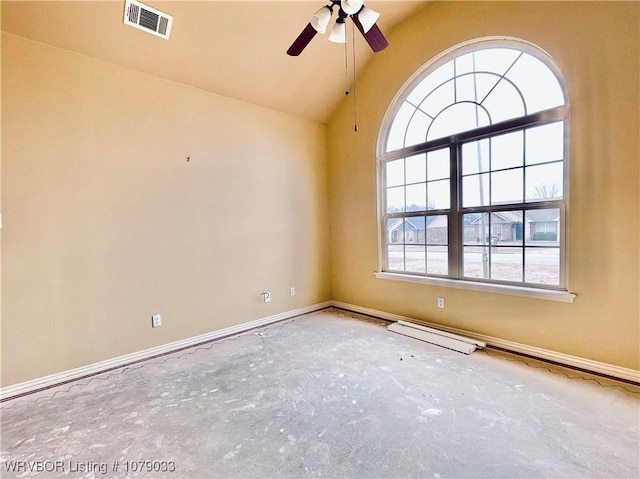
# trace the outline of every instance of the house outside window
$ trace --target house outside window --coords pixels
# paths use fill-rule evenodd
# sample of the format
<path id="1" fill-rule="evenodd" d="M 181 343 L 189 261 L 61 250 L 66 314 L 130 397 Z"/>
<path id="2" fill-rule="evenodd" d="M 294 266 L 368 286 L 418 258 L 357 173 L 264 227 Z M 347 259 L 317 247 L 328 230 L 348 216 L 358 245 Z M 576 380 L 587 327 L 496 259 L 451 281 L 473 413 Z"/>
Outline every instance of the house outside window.
<path id="1" fill-rule="evenodd" d="M 526 42 L 513 39 L 478 40 L 447 52 L 423 67 L 406 83 L 388 109 L 380 134 L 378 150 L 380 241 L 380 270 L 385 273 L 561 290 L 566 290 L 566 245 L 568 104 L 564 84 L 551 58 L 542 50 Z"/>

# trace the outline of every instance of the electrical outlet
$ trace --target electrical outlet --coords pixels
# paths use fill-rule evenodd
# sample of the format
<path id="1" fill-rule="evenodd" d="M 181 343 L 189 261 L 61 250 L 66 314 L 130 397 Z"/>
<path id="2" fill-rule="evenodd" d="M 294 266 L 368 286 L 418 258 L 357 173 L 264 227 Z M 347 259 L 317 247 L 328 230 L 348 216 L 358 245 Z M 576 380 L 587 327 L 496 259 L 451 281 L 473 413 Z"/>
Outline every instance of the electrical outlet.
<path id="1" fill-rule="evenodd" d="M 264 302 L 267 303 L 271 302 L 271 293 L 269 292 L 264 292 L 260 294 L 263 295 Z"/>
<path id="2" fill-rule="evenodd" d="M 437 307 L 440 308 L 444 309 L 445 307 L 445 298 L 443 297 L 438 297 L 437 300 Z"/>
<path id="3" fill-rule="evenodd" d="M 290 296 L 295 296 L 296 292 L 296 291 L 295 287 L 291 287 L 290 290 Z"/>
<path id="4" fill-rule="evenodd" d="M 161 315 L 153 315 L 152 318 L 152 328 L 156 328 L 161 326 L 162 324 L 162 322 Z"/>

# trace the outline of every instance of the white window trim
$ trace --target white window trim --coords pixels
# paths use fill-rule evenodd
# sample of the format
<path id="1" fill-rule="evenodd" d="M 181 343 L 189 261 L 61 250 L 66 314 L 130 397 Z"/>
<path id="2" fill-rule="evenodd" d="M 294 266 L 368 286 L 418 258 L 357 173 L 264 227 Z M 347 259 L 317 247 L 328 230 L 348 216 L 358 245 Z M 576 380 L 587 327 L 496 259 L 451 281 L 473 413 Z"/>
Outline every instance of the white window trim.
<path id="1" fill-rule="evenodd" d="M 380 279 L 414 283 L 480 292 L 499 294 L 534 299 L 567 303 L 573 303 L 577 295 L 565 291 L 519 286 L 496 284 L 471 281 L 456 279 L 412 275 L 408 274 L 385 272 L 375 272 L 375 278 Z"/>

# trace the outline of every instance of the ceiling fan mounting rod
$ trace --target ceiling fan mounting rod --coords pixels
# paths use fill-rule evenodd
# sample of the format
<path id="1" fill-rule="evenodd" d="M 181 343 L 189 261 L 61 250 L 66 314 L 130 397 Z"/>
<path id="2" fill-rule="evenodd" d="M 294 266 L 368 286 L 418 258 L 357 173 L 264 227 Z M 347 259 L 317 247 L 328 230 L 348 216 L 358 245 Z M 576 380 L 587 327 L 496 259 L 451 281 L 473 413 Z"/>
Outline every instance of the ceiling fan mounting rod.
<path id="1" fill-rule="evenodd" d="M 333 10 L 336 5 L 341 13 L 342 11 L 343 17 L 341 18 L 345 18 L 348 16 L 354 15 L 360 12 L 364 7 L 364 2 L 359 0 L 351 0 L 351 5 L 349 2 L 343 3 L 342 0 L 331 0 L 331 3 L 324 6 L 324 8 L 328 8 L 333 14 Z"/>
<path id="2" fill-rule="evenodd" d="M 337 6 L 341 11 L 342 9 L 341 4 L 341 0 L 331 0 L 331 3 L 324 6 L 327 8 L 329 8 L 333 13 L 333 8 Z"/>

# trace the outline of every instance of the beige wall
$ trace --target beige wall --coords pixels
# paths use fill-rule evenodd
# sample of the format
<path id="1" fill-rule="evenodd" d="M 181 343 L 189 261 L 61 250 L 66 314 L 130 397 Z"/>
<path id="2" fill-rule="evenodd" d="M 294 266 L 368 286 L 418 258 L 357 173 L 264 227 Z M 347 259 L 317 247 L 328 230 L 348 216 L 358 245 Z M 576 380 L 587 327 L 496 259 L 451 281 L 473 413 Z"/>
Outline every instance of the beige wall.
<path id="1" fill-rule="evenodd" d="M 222 97 L 3 33 L 2 48 L 2 387 L 333 298 L 337 300 L 414 317 L 624 367 L 639 369 L 639 255 L 640 7 L 638 3 L 546 2 L 435 2 L 389 33 L 390 49 L 377 55 L 358 79 L 359 133 L 353 134 L 351 98 L 344 101 L 328 127 Z M 403 82 L 421 65 L 446 48 L 474 38 L 495 35 L 514 36 L 535 43 L 552 55 L 565 75 L 571 100 L 570 219 L 570 290 L 579 296 L 573 305 L 374 279 L 377 261 L 375 146 L 384 111 Z M 151 330 L 150 315 L 163 314 L 163 327 Z M 259 292 L 270 289 L 274 302 L 263 305 Z M 446 296 L 446 310 L 435 308 L 435 296 Z M 287 296 L 291 285 L 298 289 L 295 298 Z"/>
<path id="2" fill-rule="evenodd" d="M 328 230 L 326 126 L 212 94 L 3 33 L 2 44 L 2 201 L 4 226 L 2 244 L 2 386 L 6 386 L 330 299 Z M 162 314 L 163 326 L 153 330 L 150 325 L 151 314 Z M 264 305 L 259 292 L 271 290 L 273 302 Z M 297 287 L 297 296 L 289 297 L 289 286 Z"/>
<path id="3" fill-rule="evenodd" d="M 359 133 L 353 134 L 352 104 L 347 99 L 329 124 L 330 196 L 332 231 L 332 282 L 334 299 L 456 327 L 538 347 L 629 368 L 640 369 L 639 199 L 640 131 L 640 4 L 636 2 L 433 2 L 389 34 L 391 47 L 375 57 L 358 80 Z M 537 44 L 555 59 L 566 79 L 571 103 L 570 130 L 570 150 L 569 289 L 578 295 L 574 305 L 375 279 L 373 274 L 377 269 L 376 177 L 375 168 L 376 140 L 383 116 L 394 95 L 412 73 L 437 54 L 461 42 L 485 36 L 513 36 Z M 446 297 L 446 310 L 436 309 L 436 296 Z"/>

